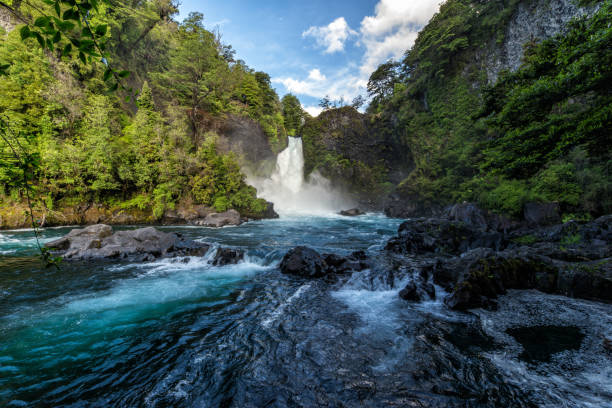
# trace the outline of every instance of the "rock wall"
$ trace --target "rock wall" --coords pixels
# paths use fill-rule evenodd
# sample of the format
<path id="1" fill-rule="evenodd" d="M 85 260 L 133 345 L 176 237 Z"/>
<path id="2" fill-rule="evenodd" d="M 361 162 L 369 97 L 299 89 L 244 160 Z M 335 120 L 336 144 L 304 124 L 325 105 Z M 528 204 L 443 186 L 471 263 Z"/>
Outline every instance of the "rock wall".
<path id="1" fill-rule="evenodd" d="M 515 71 L 521 65 L 525 43 L 535 40 L 540 41 L 561 33 L 566 29 L 569 22 L 574 18 L 586 15 L 592 15 L 599 7 L 579 7 L 576 0 L 533 0 L 520 2 L 517 9 L 507 27 L 503 43 L 499 46 L 493 39 L 489 47 L 489 53 L 485 59 L 485 66 L 488 82 L 493 83 L 497 80 L 499 73 L 503 70 Z"/>

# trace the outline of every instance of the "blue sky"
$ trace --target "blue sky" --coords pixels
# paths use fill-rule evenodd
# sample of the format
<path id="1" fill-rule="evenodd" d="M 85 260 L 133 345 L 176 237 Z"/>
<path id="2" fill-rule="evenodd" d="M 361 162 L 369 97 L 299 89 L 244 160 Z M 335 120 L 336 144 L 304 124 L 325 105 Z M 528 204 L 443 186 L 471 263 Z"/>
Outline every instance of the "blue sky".
<path id="1" fill-rule="evenodd" d="M 282 1 L 276 0 L 183 0 L 180 9 L 180 20 L 192 11 L 203 12 L 207 29 L 218 28 L 222 35 L 223 42 L 231 44 L 237 52 L 237 57 L 244 60 L 253 69 L 267 72 L 271 76 L 274 86 L 281 97 L 290 92 L 298 96 L 304 107 L 312 114 L 318 114 L 317 102 L 327 94 L 334 99 L 344 97 L 347 101 L 360 94 L 366 96 L 365 86 L 370 73 L 381 63 L 391 58 L 400 58 L 404 51 L 411 47 L 418 32 L 438 9 L 439 0 L 311 0 L 307 1 L 289 0 Z"/>

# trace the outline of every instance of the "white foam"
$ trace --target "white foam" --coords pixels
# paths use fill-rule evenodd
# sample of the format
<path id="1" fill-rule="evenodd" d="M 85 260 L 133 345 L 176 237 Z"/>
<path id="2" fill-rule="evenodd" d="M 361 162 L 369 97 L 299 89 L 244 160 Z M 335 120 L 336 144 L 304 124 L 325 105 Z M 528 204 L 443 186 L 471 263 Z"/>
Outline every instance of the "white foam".
<path id="1" fill-rule="evenodd" d="M 273 311 L 271 312 L 269 316 L 262 321 L 262 325 L 266 328 L 270 328 L 270 327 L 283 313 L 285 309 L 289 306 L 312 286 L 309 283 L 298 288 L 298 290 L 293 294 L 289 298 Z"/>
<path id="2" fill-rule="evenodd" d="M 249 183 L 255 186 L 258 191 L 258 196 L 274 203 L 275 209 L 280 215 L 303 214 L 330 215 L 351 206 L 351 202 L 337 192 L 333 190 L 329 181 L 315 171 L 310 176 L 308 180 L 304 180 L 304 163 L 302 143 L 302 139 L 298 137 L 289 137 L 288 147 L 279 154 L 277 158 L 276 168 L 270 178 L 264 179 L 249 177 Z"/>

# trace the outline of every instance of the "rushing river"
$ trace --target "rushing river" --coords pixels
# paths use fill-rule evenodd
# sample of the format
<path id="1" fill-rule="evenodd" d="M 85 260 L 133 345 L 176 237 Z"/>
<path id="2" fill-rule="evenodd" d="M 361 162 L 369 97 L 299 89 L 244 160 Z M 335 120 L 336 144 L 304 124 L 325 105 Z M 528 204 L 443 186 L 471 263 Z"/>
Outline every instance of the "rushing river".
<path id="1" fill-rule="evenodd" d="M 534 291 L 512 292 L 500 300 L 498 312 L 453 313 L 443 307 L 441 287 L 436 301 L 409 303 L 397 297 L 404 281 L 412 276 L 406 268 L 396 268 L 380 254 L 381 246 L 396 232 L 400 221 L 375 215 L 354 218 L 301 216 L 254 222 L 231 228 L 161 227 L 196 240 L 247 250 L 246 262 L 223 267 L 209 266 L 207 258 L 167 259 L 149 263 L 96 262 L 92 263 L 63 262 L 60 269 L 42 269 L 36 255 L 35 242 L 30 231 L 5 231 L 0 233 L 0 406 L 143 407 L 286 407 L 483 406 L 612 407 L 612 360 L 602 345 L 603 336 L 612 337 L 612 306 L 541 294 Z M 333 284 L 281 275 L 277 264 L 288 249 L 305 243 L 321 252 L 345 254 L 362 249 L 381 265 Z M 527 325 L 543 327 L 543 338 L 551 334 L 544 358 L 539 357 L 537 347 L 527 360 L 523 351 L 534 345 L 508 329 Z M 45 229 L 42 240 L 57 238 L 70 229 Z M 571 328 L 558 334 L 551 325 Z"/>

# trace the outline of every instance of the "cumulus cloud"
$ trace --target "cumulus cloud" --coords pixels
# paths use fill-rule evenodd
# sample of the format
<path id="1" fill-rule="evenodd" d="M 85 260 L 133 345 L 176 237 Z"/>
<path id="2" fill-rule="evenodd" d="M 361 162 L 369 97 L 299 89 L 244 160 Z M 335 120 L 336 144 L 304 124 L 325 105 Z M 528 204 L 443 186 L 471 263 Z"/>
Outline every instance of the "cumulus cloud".
<path id="1" fill-rule="evenodd" d="M 318 106 L 306 106 L 302 108 L 311 115 L 311 116 L 316 117 L 322 112 L 323 108 Z"/>
<path id="2" fill-rule="evenodd" d="M 367 84 L 367 79 L 362 78 L 355 72 L 347 67 L 334 73 L 329 77 L 322 74 L 319 69 L 311 70 L 305 79 L 298 79 L 291 77 L 274 78 L 272 81 L 276 83 L 281 83 L 290 92 L 297 95 L 305 95 L 320 99 L 327 95 L 333 100 L 338 100 L 343 97 L 346 100 L 350 100 L 356 96 L 362 94 Z"/>
<path id="3" fill-rule="evenodd" d="M 362 75 L 368 75 L 376 69 L 378 65 L 390 58 L 399 59 L 405 51 L 411 48 L 420 30 L 438 10 L 441 0 L 380 0 L 375 9 L 375 15 L 366 17 L 362 20 L 360 28 L 360 41 L 365 47 L 365 52 L 360 70 Z"/>
<path id="4" fill-rule="evenodd" d="M 330 54 L 344 50 L 344 45 L 350 36 L 356 36 L 359 34 L 350 28 L 344 17 L 339 17 L 328 25 L 326 26 L 312 26 L 301 34 L 303 38 L 310 37 L 314 38 L 318 46 L 325 49 L 324 52 Z"/>
<path id="5" fill-rule="evenodd" d="M 286 77 L 273 79 L 274 82 L 283 84 L 289 92 L 299 95 L 304 95 L 320 99 L 327 95 L 334 100 L 342 98 L 348 101 L 358 95 L 365 95 L 367 82 L 371 73 L 382 63 L 391 58 L 400 59 L 405 52 L 412 47 L 420 30 L 438 10 L 441 0 L 380 0 L 375 7 L 374 15 L 363 17 L 358 34 L 349 27 L 344 17 L 339 17 L 327 26 L 311 27 L 302 34 L 303 38 L 313 37 L 319 46 L 325 49 L 325 53 L 333 53 L 343 50 L 346 42 L 353 36 L 364 51 L 358 65 L 345 67 L 325 75 L 317 68 L 310 70 L 305 78 Z M 320 112 L 320 107 L 305 107 L 312 114 Z"/>

